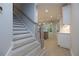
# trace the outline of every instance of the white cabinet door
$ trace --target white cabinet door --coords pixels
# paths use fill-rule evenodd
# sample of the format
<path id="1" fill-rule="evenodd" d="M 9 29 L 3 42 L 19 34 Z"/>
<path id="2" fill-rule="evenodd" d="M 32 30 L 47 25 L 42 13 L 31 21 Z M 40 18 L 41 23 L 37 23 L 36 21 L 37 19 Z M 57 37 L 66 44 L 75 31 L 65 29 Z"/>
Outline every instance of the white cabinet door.
<path id="1" fill-rule="evenodd" d="M 58 45 L 60 45 L 60 47 L 69 48 L 70 48 L 70 34 L 66 33 L 58 33 Z"/>
<path id="2" fill-rule="evenodd" d="M 63 24 L 70 24 L 71 14 L 71 6 L 69 5 L 65 5 L 67 6 L 62 7 L 62 11 L 63 19 Z"/>

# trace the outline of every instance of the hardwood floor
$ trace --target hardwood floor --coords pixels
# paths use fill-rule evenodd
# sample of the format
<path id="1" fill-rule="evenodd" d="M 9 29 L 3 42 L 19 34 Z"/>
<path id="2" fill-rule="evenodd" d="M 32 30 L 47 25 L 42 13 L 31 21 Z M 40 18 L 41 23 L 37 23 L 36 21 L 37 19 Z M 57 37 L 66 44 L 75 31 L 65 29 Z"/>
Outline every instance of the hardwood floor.
<path id="1" fill-rule="evenodd" d="M 51 36 L 53 35 L 49 36 L 52 38 L 45 40 L 44 41 L 44 47 L 46 48 L 47 52 L 47 56 L 70 56 L 70 52 L 69 49 L 66 49 L 61 47 L 57 45 L 57 40 L 56 35 Z"/>

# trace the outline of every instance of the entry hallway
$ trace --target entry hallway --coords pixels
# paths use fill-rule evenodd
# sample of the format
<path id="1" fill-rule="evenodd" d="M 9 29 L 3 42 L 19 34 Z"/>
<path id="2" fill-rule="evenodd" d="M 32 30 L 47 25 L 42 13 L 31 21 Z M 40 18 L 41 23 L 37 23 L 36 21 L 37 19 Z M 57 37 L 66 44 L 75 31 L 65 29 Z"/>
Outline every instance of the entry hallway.
<path id="1" fill-rule="evenodd" d="M 44 47 L 46 48 L 47 52 L 47 56 L 70 56 L 70 52 L 69 49 L 67 49 L 60 47 L 57 45 L 57 40 L 55 35 L 52 39 L 50 39 L 44 40 Z"/>

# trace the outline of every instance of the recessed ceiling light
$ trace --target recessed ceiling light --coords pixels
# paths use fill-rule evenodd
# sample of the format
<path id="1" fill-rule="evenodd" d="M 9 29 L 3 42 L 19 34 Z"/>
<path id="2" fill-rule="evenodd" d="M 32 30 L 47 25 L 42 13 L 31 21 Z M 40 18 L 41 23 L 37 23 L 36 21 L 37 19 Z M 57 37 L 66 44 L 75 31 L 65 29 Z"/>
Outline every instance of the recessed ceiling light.
<path id="1" fill-rule="evenodd" d="M 42 24 L 45 25 L 45 23 Z"/>
<path id="2" fill-rule="evenodd" d="M 52 24 L 51 22 L 50 24 Z"/>
<path id="3" fill-rule="evenodd" d="M 51 18 L 53 17 L 51 16 L 50 16 Z"/>
<path id="4" fill-rule="evenodd" d="M 48 13 L 48 9 L 45 9 L 45 12 Z"/>

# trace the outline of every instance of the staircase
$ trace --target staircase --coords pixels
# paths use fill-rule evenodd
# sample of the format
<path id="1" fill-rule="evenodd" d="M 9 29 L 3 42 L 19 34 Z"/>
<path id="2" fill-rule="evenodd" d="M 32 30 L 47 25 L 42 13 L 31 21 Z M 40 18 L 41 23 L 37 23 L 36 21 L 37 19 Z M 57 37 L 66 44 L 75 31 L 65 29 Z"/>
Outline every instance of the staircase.
<path id="1" fill-rule="evenodd" d="M 27 27 L 26 29 L 24 22 L 22 20 L 14 19 L 13 22 L 13 37 L 12 44 L 7 54 L 5 55 L 10 56 L 38 56 L 46 54 L 43 52 L 45 52 L 44 49 L 41 49 L 41 44 L 36 40 L 32 34 L 28 29 Z"/>

